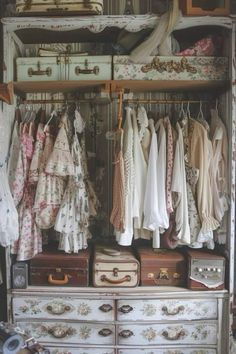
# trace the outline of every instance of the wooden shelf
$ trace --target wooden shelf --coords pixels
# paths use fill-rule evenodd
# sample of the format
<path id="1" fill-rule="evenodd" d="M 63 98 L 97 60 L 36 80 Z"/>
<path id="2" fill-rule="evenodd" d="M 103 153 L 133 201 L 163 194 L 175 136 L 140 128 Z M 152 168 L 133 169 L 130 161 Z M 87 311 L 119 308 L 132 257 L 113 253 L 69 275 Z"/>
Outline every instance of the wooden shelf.
<path id="1" fill-rule="evenodd" d="M 19 95 L 23 96 L 27 93 L 40 92 L 68 92 L 79 91 L 84 92 L 98 89 L 102 87 L 106 90 L 114 91 L 120 88 L 128 89 L 133 92 L 158 91 L 162 92 L 165 91 L 175 91 L 179 90 L 186 91 L 201 91 L 211 89 L 224 89 L 229 86 L 229 82 L 225 81 L 200 81 L 188 80 L 190 81 L 182 80 L 177 81 L 169 80 L 152 81 L 142 80 L 113 80 L 107 81 L 95 80 L 87 81 L 54 81 L 18 82 L 14 82 L 14 92 Z"/>

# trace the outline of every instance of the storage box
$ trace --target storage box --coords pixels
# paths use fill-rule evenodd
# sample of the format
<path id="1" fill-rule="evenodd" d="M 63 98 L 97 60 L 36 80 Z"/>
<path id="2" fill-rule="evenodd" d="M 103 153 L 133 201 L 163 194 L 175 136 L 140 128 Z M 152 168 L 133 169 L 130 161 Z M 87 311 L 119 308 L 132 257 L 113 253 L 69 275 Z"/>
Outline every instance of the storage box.
<path id="1" fill-rule="evenodd" d="M 88 286 L 89 282 L 89 270 L 90 250 L 88 249 L 86 250 L 82 250 L 77 254 L 65 254 L 64 252 L 56 251 L 46 251 L 34 257 L 30 262 L 30 284 L 38 286 Z"/>
<path id="2" fill-rule="evenodd" d="M 187 250 L 188 266 L 188 275 L 187 288 L 194 290 L 220 290 L 224 289 L 225 263 L 225 258 L 222 256 L 214 253 L 207 250 Z"/>
<path id="3" fill-rule="evenodd" d="M 139 284 L 140 274 L 140 270 L 139 263 L 132 252 L 131 249 L 127 248 L 122 249 L 108 248 L 101 246 L 96 246 L 93 263 L 93 285 L 96 287 L 134 287 Z"/>
<path id="4" fill-rule="evenodd" d="M 29 16 L 36 15 L 65 15 L 63 16 L 70 15 L 94 15 L 103 13 L 103 0 L 92 0 L 94 1 L 86 0 L 43 0 L 16 0 L 16 10 L 17 14 L 22 15 L 31 15 Z"/>
<path id="5" fill-rule="evenodd" d="M 110 80 L 112 75 L 112 56 L 59 56 L 57 57 L 40 57 L 18 58 L 16 59 L 17 77 L 17 81 L 47 81 L 70 80 Z"/>
<path id="6" fill-rule="evenodd" d="M 224 57 L 202 57 L 194 56 L 190 57 L 176 56 L 165 57 L 161 56 L 147 56 L 143 63 L 134 63 L 130 61 L 129 56 L 114 56 L 113 60 L 114 74 L 114 79 L 117 80 L 209 80 L 228 80 L 228 58 Z"/>
<path id="7" fill-rule="evenodd" d="M 182 11 L 184 15 L 188 15 L 193 16 L 195 15 L 200 16 L 208 15 L 213 16 L 224 16 L 229 14 L 230 12 L 230 1 L 228 0 L 212 0 L 208 1 L 204 0 L 180 0 L 179 4 Z"/>
<path id="8" fill-rule="evenodd" d="M 185 258 L 182 253 L 175 250 L 158 249 L 156 250 L 150 249 L 152 248 L 139 247 L 137 251 L 141 269 L 141 286 L 154 286 L 156 285 L 161 286 L 165 285 L 172 286 L 185 286 L 186 282 L 187 270 Z"/>

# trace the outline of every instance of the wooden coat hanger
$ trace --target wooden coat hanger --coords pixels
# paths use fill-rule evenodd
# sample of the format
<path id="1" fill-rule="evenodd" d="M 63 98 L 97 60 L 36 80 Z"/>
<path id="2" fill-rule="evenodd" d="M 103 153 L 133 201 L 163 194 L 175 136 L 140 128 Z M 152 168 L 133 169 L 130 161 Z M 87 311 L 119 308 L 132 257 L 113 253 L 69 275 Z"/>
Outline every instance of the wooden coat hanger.
<path id="1" fill-rule="evenodd" d="M 13 83 L 11 82 L 7 83 L 1 83 L 0 86 L 0 100 L 10 105 L 12 105 L 14 101 L 14 92 Z"/>

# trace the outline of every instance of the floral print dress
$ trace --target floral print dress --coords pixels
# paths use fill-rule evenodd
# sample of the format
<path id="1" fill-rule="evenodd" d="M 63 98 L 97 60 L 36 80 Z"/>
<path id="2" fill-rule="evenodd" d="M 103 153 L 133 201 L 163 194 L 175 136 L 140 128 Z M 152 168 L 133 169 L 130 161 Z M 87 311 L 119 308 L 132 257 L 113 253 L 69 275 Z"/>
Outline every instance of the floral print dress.
<path id="1" fill-rule="evenodd" d="M 50 127 L 48 125 L 45 129 L 45 143 L 41 161 L 41 164 L 39 168 L 39 178 L 36 191 L 34 206 L 34 210 L 36 214 L 36 222 L 38 226 L 42 229 L 48 229 L 53 227 L 61 202 L 64 193 L 65 187 L 65 180 L 60 178 L 60 177 L 48 174 L 44 171 L 48 160 L 53 150 L 54 138 L 50 131 Z"/>
<path id="2" fill-rule="evenodd" d="M 62 203 L 59 211 L 57 217 L 54 229 L 61 233 L 59 245 L 59 249 L 63 250 L 68 253 L 74 252 L 77 253 L 80 249 L 84 249 L 88 247 L 87 241 L 91 236 L 88 226 L 89 226 L 89 214 L 90 216 L 88 195 L 84 179 L 85 179 L 82 160 L 81 148 L 76 134 L 75 133 L 72 144 L 72 156 L 74 163 L 74 174 L 69 177 L 68 183 Z"/>
<path id="3" fill-rule="evenodd" d="M 30 259 L 34 257 L 38 253 L 42 252 L 42 239 L 40 230 L 37 226 L 35 222 L 35 216 L 33 212 L 33 204 L 35 192 L 35 187 L 30 185 L 28 179 L 28 175 L 29 169 L 33 154 L 33 138 L 27 131 L 26 127 L 25 125 L 21 137 L 21 151 L 22 171 L 19 170 L 21 178 L 24 176 L 23 196 L 18 208 L 19 218 L 19 230 L 20 236 L 18 240 L 14 245 L 12 249 L 12 253 L 17 255 L 17 260 L 22 261 Z"/>

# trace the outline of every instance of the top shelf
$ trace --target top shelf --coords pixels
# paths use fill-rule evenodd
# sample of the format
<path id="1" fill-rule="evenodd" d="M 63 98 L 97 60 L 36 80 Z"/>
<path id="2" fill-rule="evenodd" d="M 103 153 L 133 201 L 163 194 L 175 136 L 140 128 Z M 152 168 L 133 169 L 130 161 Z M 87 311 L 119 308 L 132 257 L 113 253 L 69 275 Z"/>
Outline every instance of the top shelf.
<path id="1" fill-rule="evenodd" d="M 103 34 L 111 30 L 123 29 L 129 32 L 135 32 L 156 27 L 160 16 L 147 14 L 148 15 L 137 15 L 107 16 L 103 15 L 99 16 L 58 17 L 15 17 L 3 18 L 2 21 L 5 29 L 5 33 L 15 33 L 20 40 L 25 44 L 42 43 L 46 43 L 56 41 L 55 32 L 60 32 L 60 41 L 62 37 L 65 42 L 73 37 L 75 40 L 78 36 L 82 37 L 83 31 L 87 31 L 91 34 Z M 181 30 L 187 28 L 202 26 L 218 26 L 230 29 L 234 20 L 229 17 L 220 17 L 204 16 L 202 17 L 181 17 L 174 30 Z"/>

